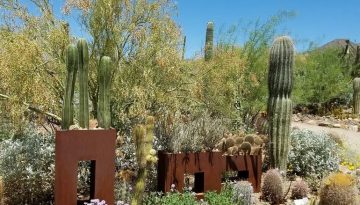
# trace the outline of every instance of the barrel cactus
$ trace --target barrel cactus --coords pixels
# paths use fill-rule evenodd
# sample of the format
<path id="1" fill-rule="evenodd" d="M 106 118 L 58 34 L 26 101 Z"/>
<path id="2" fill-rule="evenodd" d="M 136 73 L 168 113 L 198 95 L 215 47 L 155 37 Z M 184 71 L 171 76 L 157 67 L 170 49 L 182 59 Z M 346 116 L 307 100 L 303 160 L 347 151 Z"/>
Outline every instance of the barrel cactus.
<path id="1" fill-rule="evenodd" d="M 269 133 L 270 139 L 269 151 L 271 167 L 286 171 L 287 165 L 287 160 L 289 144 L 290 124 L 292 113 L 292 108 L 291 93 L 293 85 L 293 76 L 294 50 L 294 46 L 292 40 L 288 37 L 284 36 L 276 39 L 273 44 L 270 51 L 270 57 L 268 79 L 268 88 L 269 92 L 268 105 Z"/>
<path id="2" fill-rule="evenodd" d="M 109 129 L 111 125 L 110 99 L 111 79 L 112 67 L 112 63 L 111 58 L 107 56 L 103 56 L 101 59 L 100 65 L 98 68 L 98 80 L 99 86 L 98 103 L 97 114 L 99 127 L 107 129 Z"/>
<path id="3" fill-rule="evenodd" d="M 88 74 L 89 58 L 88 47 L 87 43 L 85 39 L 80 39 L 77 44 L 77 46 L 79 57 L 79 89 L 80 101 L 79 122 L 79 126 L 83 128 L 89 128 L 89 119 L 88 90 Z"/>
<path id="4" fill-rule="evenodd" d="M 360 78 L 355 78 L 353 81 L 353 113 L 358 115 L 359 113 L 360 115 Z"/>
<path id="5" fill-rule="evenodd" d="M 72 44 L 71 44 L 67 47 L 66 52 L 66 63 L 67 73 L 65 89 L 65 93 L 63 101 L 62 125 L 62 129 L 69 129 L 70 125 L 74 124 L 73 123 L 73 115 L 74 111 L 73 104 L 74 89 L 76 80 L 76 75 L 78 67 L 78 50 L 76 46 Z"/>
<path id="6" fill-rule="evenodd" d="M 213 53 L 213 40 L 214 26 L 213 22 L 208 22 L 207 25 L 206 33 L 205 50 L 205 61 L 209 61 L 212 57 Z"/>
<path id="7" fill-rule="evenodd" d="M 261 189 L 262 195 L 262 199 L 271 203 L 272 204 L 279 204 L 283 202 L 284 200 L 283 184 L 282 177 L 280 173 L 277 169 L 272 169 L 270 170 L 269 170 L 265 173 Z"/>
<path id="8" fill-rule="evenodd" d="M 320 205 L 355 205 L 359 204 L 358 195 L 358 190 L 356 186 L 356 179 L 352 176 L 347 174 L 341 173 L 333 173 L 323 180 L 322 186 L 320 190 Z"/>

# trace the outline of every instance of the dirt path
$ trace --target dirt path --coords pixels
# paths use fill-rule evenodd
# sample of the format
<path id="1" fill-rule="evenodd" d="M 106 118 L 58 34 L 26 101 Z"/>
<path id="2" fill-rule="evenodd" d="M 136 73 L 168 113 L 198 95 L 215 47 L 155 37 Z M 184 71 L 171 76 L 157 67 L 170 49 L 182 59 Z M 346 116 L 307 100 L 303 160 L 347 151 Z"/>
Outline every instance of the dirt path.
<path id="1" fill-rule="evenodd" d="M 292 122 L 292 127 L 297 127 L 301 129 L 307 129 L 315 132 L 319 132 L 324 131 L 322 132 L 327 132 L 331 131 L 336 133 L 341 137 L 351 150 L 355 151 L 360 154 L 360 132 L 357 132 L 349 130 L 338 128 L 320 127 L 322 126 L 308 124 L 299 122 Z"/>

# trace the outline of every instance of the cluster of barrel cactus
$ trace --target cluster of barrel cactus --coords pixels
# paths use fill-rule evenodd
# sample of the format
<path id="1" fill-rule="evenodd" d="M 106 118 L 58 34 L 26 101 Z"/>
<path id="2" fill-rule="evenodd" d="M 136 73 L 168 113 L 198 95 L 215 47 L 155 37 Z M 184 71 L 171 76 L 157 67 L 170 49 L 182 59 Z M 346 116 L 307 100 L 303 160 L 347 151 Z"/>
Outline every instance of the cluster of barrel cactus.
<path id="1" fill-rule="evenodd" d="M 224 137 L 216 144 L 215 148 L 220 151 L 229 155 L 247 154 L 256 155 L 260 153 L 260 150 L 264 143 L 267 139 L 266 136 L 253 134 L 249 134 L 239 133 L 237 134 L 225 133 Z"/>
<path id="2" fill-rule="evenodd" d="M 269 92 L 268 105 L 269 135 L 270 139 L 269 154 L 271 167 L 280 169 L 286 171 L 287 165 L 287 160 L 289 145 L 290 125 L 292 114 L 292 106 L 291 95 L 293 84 L 294 46 L 292 40 L 288 37 L 284 36 L 276 39 L 273 44 L 270 51 L 270 57 L 268 77 L 268 88 Z"/>
<path id="3" fill-rule="evenodd" d="M 136 156 L 139 168 L 135 186 L 135 192 L 131 201 L 131 205 L 137 205 L 142 204 L 142 201 L 145 189 L 145 185 L 147 176 L 147 169 L 153 164 L 157 162 L 156 151 L 152 147 L 152 143 L 154 135 L 154 119 L 152 116 L 148 116 L 146 120 L 146 125 L 139 125 L 134 129 L 133 134 L 134 139 L 136 148 Z"/>
<path id="4" fill-rule="evenodd" d="M 80 102 L 79 121 L 79 126 L 83 128 L 89 128 L 89 110 L 88 83 L 89 61 L 89 52 L 87 43 L 85 39 L 80 39 L 76 45 L 72 44 L 69 45 L 66 50 L 66 61 L 67 73 L 66 84 L 63 107 L 62 124 L 62 129 L 66 130 L 70 128 L 70 126 L 74 124 L 74 108 L 73 101 L 77 72 L 79 72 L 79 98 Z M 110 58 L 104 55 L 101 59 L 100 65 L 98 68 L 99 93 L 98 100 L 98 115 L 99 127 L 106 128 L 106 129 L 110 128 L 111 123 L 110 114 L 110 94 L 112 62 Z"/>

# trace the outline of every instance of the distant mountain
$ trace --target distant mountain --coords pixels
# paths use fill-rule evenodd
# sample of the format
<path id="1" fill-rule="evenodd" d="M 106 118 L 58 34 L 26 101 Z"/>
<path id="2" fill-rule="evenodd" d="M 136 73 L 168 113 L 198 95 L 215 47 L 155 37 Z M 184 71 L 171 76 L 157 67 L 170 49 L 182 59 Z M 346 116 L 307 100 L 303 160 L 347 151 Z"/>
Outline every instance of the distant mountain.
<path id="1" fill-rule="evenodd" d="M 357 44 L 347 39 L 337 39 L 333 40 L 325 44 L 318 49 L 336 48 L 338 48 L 345 49 L 348 44 L 350 48 L 351 49 L 355 49 L 356 51 L 356 47 L 359 46 L 360 46 L 360 44 Z"/>

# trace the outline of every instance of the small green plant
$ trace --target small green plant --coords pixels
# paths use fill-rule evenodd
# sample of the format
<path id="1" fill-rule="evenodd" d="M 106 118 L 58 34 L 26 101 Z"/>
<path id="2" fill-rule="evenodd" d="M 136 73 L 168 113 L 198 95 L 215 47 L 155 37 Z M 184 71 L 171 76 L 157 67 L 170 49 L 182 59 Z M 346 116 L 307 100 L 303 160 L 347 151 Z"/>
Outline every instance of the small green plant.
<path id="1" fill-rule="evenodd" d="M 236 205 L 251 205 L 252 201 L 252 197 L 253 189 L 252 185 L 247 181 L 241 181 L 237 183 L 236 183 L 233 188 L 233 203 Z"/>
<path id="2" fill-rule="evenodd" d="M 262 199 L 276 205 L 282 203 L 284 200 L 283 184 L 282 177 L 280 173 L 277 169 L 271 169 L 266 172 L 264 177 L 263 182 L 261 189 L 262 195 Z"/>
<path id="3" fill-rule="evenodd" d="M 358 191 L 356 185 L 356 179 L 352 176 L 347 174 L 341 173 L 335 173 L 331 174 L 323 180 L 322 186 L 320 190 L 320 205 L 355 205 L 359 204 L 358 195 Z"/>
<path id="4" fill-rule="evenodd" d="M 225 205 L 233 205 L 233 186 L 229 183 L 225 183 L 225 184 L 220 193 L 212 192 L 206 192 L 204 197 L 205 201 L 205 204 L 214 205 L 220 205 L 218 204 Z"/>

